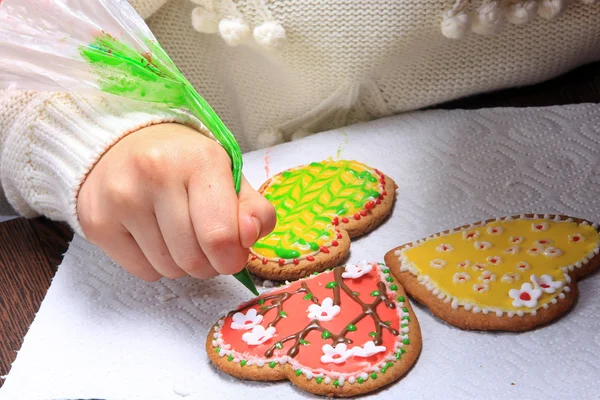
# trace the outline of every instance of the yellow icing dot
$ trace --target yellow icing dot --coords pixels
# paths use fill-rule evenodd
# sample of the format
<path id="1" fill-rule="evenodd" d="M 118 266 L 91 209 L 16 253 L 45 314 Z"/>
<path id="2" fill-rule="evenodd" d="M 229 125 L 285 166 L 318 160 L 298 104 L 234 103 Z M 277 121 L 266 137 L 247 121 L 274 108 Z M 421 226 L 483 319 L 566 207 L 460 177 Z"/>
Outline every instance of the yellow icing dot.
<path id="1" fill-rule="evenodd" d="M 457 299 L 459 304 L 471 303 L 481 308 L 499 309 L 507 312 L 528 311 L 539 308 L 549 303 L 560 294 L 566 282 L 563 267 L 568 267 L 584 261 L 600 244 L 600 236 L 594 227 L 570 221 L 557 221 L 541 218 L 494 221 L 480 227 L 470 228 L 444 236 L 430 239 L 403 251 L 402 262 L 415 275 L 427 275 L 429 284 L 437 288 L 440 292 Z M 453 250 L 439 252 L 440 245 Z M 476 283 L 464 285 L 467 281 Z"/>

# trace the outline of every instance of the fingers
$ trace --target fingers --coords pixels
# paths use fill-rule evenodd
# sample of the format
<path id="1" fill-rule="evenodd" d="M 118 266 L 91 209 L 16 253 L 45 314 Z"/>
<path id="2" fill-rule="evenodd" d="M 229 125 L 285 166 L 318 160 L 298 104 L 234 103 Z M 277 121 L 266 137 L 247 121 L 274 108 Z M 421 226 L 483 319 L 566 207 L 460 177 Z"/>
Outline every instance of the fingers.
<path id="1" fill-rule="evenodd" d="M 137 243 L 146 258 L 158 273 L 170 279 L 176 279 L 186 275 L 186 274 L 177 264 L 173 259 L 167 246 L 164 239 L 153 211 L 141 211 L 139 212 L 131 213 L 123 222 L 124 227 L 129 231 Z"/>
<path id="2" fill-rule="evenodd" d="M 207 279 L 219 275 L 212 266 L 203 252 L 197 240 L 195 231 L 191 221 L 188 204 L 188 194 L 184 185 L 176 185 L 171 191 L 164 190 L 156 197 L 155 212 L 159 227 L 167 247 L 174 261 L 183 272 L 193 277 L 200 279 Z"/>
<path id="3" fill-rule="evenodd" d="M 234 188 L 232 174 L 225 157 L 228 155 L 220 148 L 216 153 L 211 155 L 212 160 L 211 167 L 204 170 L 200 173 L 195 173 L 191 175 L 188 185 L 188 191 L 191 219 L 198 242 L 212 266 L 219 274 L 233 274 L 239 272 L 244 266 L 247 260 L 248 250 L 241 246 L 238 225 L 238 198 Z"/>
<path id="4" fill-rule="evenodd" d="M 138 245 L 136 241 L 129 232 L 124 231 L 114 237 L 109 241 L 99 244 L 107 255 L 118 264 L 130 273 L 146 281 L 153 282 L 160 279 L 162 275 L 154 269 Z"/>
<path id="5" fill-rule="evenodd" d="M 274 229 L 276 222 L 276 215 L 275 210 L 271 203 L 267 200 L 259 193 L 253 189 L 243 176 L 239 196 L 239 228 L 241 245 L 245 248 L 249 248 L 254 245 L 258 239 L 267 235 Z"/>

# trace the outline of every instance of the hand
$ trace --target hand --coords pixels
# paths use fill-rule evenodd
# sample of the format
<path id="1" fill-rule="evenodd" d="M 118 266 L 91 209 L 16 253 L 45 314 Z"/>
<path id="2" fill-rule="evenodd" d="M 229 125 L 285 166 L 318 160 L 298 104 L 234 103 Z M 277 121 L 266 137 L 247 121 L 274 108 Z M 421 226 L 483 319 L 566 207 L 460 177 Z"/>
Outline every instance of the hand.
<path id="1" fill-rule="evenodd" d="M 230 158 L 219 144 L 190 128 L 177 124 L 161 124 L 141 129 L 125 137 L 105 153 L 86 178 L 79 192 L 77 203 L 77 212 L 82 229 L 88 240 L 101 248 L 114 260 L 131 273 L 147 281 L 154 281 L 164 277 L 174 279 L 187 275 L 202 279 L 239 272 L 247 261 L 249 250 L 256 240 L 272 231 L 276 221 L 275 211 L 272 205 L 243 179 L 239 196 L 235 194 Z"/>

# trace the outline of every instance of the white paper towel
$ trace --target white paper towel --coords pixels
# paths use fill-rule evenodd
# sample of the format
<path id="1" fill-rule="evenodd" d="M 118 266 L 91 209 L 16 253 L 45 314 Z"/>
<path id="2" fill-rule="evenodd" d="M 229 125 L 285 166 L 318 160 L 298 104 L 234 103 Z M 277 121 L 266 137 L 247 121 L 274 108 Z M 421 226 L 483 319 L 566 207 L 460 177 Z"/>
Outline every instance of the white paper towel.
<path id="1" fill-rule="evenodd" d="M 329 132 L 245 156 L 245 174 L 256 188 L 271 174 L 296 165 L 338 156 L 362 161 L 391 175 L 399 185 L 397 202 L 391 218 L 371 234 L 353 242 L 351 260 L 381 260 L 386 251 L 395 246 L 447 228 L 492 217 L 524 212 L 559 213 L 600 221 L 600 105 L 581 105 L 538 109 L 502 109 L 475 111 L 432 111 L 401 116 Z M 205 355 L 205 336 L 210 326 L 223 313 L 251 295 L 230 276 L 204 282 L 186 279 L 148 284 L 129 276 L 88 243 L 76 237 L 68 251 L 0 393 L 1 400 L 81 398 L 162 400 L 266 398 L 287 400 L 311 397 L 287 382 L 263 384 L 238 381 L 214 369 Z M 404 379 L 373 396 L 382 399 L 487 399 L 600 398 L 600 274 L 581 282 L 581 298 L 573 311 L 558 322 L 537 331 L 515 334 L 465 332 L 449 326 L 429 314 L 424 308 L 416 307 L 423 334 L 423 349 L 420 359 Z"/>

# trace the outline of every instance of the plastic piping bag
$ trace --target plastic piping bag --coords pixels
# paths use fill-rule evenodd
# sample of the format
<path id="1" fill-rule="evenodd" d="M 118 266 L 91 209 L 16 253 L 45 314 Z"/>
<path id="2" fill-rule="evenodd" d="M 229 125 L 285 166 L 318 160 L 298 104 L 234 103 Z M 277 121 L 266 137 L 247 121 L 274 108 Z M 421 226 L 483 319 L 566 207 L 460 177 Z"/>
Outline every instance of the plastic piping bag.
<path id="1" fill-rule="evenodd" d="M 240 190 L 242 167 L 241 150 L 233 135 L 209 105 L 198 93 L 178 69 L 158 42 L 142 19 L 126 0 L 0 0 L 0 89 L 76 92 L 87 92 L 98 95 L 114 95 L 139 101 L 164 104 L 173 108 L 187 110 L 204 124 L 230 156 L 236 193 Z M 256 288 L 246 268 L 234 276 L 257 296 Z"/>

